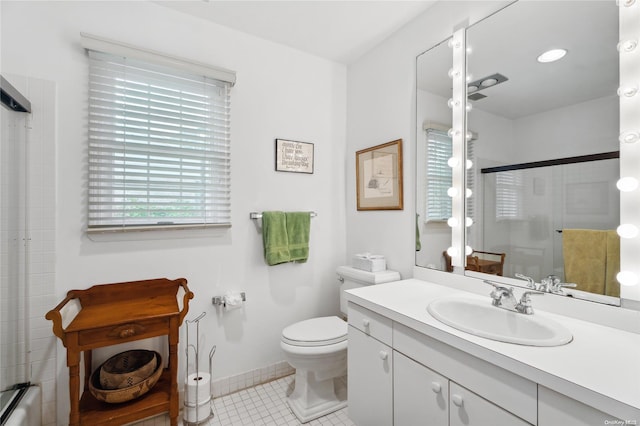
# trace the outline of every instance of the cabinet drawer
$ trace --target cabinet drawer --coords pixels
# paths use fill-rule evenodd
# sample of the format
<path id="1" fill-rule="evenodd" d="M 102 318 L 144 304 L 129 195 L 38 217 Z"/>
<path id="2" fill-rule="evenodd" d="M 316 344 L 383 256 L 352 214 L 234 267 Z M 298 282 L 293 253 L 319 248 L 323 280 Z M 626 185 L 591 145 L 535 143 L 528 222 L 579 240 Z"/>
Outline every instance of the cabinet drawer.
<path id="1" fill-rule="evenodd" d="M 126 342 L 132 340 L 137 340 L 166 334 L 169 327 L 169 318 L 157 318 L 143 321 L 136 321 L 115 326 L 110 326 L 80 331 L 78 337 L 78 343 L 81 348 L 92 348 Z"/>
<path id="2" fill-rule="evenodd" d="M 460 383 L 466 388 L 532 424 L 537 424 L 537 384 L 488 362 L 477 358 L 430 337 L 424 335 L 410 328 L 396 323 L 393 329 L 393 335 L 394 349 L 400 352 L 453 381 Z"/>
<path id="3" fill-rule="evenodd" d="M 348 306 L 348 321 L 350 325 L 370 336 L 390 346 L 392 345 L 392 320 L 353 303 L 349 301 Z"/>
<path id="4" fill-rule="evenodd" d="M 489 402 L 463 387 L 456 384 L 450 381 L 450 417 L 449 426 L 484 426 L 488 425 L 497 426 L 531 426 L 530 424 L 518 418 L 512 414 Z"/>

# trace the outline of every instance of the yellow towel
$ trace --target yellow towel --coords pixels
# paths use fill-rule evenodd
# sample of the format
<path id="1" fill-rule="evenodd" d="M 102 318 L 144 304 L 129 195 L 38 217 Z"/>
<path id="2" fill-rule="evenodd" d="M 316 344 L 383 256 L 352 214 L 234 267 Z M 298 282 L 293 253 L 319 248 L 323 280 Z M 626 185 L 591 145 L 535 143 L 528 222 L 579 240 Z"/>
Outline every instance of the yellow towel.
<path id="1" fill-rule="evenodd" d="M 583 229 L 563 229 L 563 250 L 565 281 L 571 283 L 577 283 L 577 289 L 597 294 L 605 294 L 605 286 L 607 251 L 607 231 Z"/>
<path id="2" fill-rule="evenodd" d="M 605 280 L 605 295 L 609 296 L 618 297 L 620 296 L 620 285 L 615 277 L 620 270 L 620 238 L 615 230 L 610 230 L 606 231 L 607 239 L 606 269 Z"/>

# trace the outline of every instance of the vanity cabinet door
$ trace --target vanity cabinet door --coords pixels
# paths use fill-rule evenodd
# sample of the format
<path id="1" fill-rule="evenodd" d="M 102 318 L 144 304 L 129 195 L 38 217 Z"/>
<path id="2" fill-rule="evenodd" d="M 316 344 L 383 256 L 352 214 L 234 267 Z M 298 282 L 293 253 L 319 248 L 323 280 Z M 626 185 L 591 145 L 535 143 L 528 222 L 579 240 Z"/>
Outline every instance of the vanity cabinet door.
<path id="1" fill-rule="evenodd" d="M 390 347 L 350 325 L 348 333 L 348 417 L 358 426 L 388 426 L 393 424 L 393 375 L 393 355 Z"/>
<path id="2" fill-rule="evenodd" d="M 448 426 L 449 408 L 449 380 L 394 350 L 393 356 L 394 382 L 393 396 L 394 400 L 394 426 Z"/>
<path id="3" fill-rule="evenodd" d="M 450 400 L 449 404 L 450 408 L 450 426 L 530 426 L 530 424 L 462 387 L 453 382 L 450 382 Z"/>

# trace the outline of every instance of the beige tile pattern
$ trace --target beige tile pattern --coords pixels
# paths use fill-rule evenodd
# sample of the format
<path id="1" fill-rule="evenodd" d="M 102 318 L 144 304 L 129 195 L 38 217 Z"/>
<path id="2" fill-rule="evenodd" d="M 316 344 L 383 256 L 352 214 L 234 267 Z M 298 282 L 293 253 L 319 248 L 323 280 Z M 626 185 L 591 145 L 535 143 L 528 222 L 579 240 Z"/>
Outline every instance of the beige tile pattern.
<path id="1" fill-rule="evenodd" d="M 294 376 L 290 375 L 279 379 L 224 396 L 213 399 L 214 417 L 199 425 L 203 426 L 302 426 L 286 404 L 286 397 L 293 387 Z M 304 424 L 310 426 L 355 426 L 347 417 L 347 407 L 338 411 Z M 165 416 L 161 416 L 135 423 L 134 426 L 169 426 L 169 419 Z M 178 422 L 179 426 L 185 426 L 181 415 Z"/>

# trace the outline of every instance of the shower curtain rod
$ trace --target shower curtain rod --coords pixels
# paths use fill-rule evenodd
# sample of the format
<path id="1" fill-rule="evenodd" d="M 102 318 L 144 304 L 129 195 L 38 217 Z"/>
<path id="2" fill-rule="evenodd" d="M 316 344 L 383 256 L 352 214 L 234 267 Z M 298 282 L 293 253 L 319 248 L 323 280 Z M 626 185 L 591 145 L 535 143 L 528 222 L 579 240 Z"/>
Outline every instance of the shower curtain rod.
<path id="1" fill-rule="evenodd" d="M 2 76 L 0 74 L 0 91 L 2 104 L 12 111 L 31 113 L 31 102 L 25 97 Z"/>
<path id="2" fill-rule="evenodd" d="M 482 174 L 526 169 L 551 166 L 570 164 L 585 162 L 619 158 L 619 151 L 612 151 L 603 153 L 586 155 L 548 160 L 500 166 L 480 169 Z"/>

